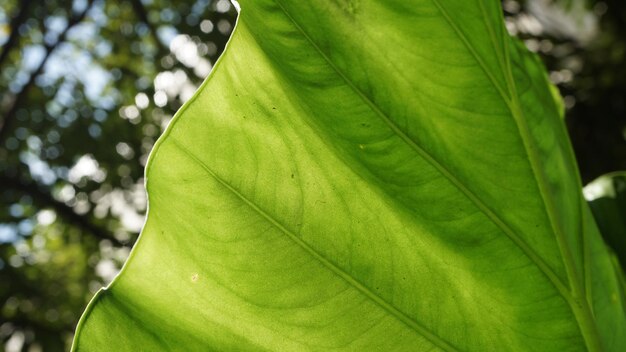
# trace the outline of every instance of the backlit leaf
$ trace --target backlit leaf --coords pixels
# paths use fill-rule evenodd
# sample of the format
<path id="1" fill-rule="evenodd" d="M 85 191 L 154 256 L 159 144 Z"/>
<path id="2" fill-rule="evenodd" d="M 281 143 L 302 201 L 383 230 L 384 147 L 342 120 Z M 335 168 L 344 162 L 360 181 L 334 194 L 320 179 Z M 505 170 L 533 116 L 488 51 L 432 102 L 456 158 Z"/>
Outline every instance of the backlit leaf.
<path id="1" fill-rule="evenodd" d="M 120 276 L 92 300 L 79 325 L 74 349 L 80 351 L 194 350 L 241 351 L 253 350 L 502 351 L 622 351 L 626 346 L 624 302 L 612 263 L 584 200 L 569 142 L 541 62 L 505 32 L 499 1 L 464 0 L 358 1 L 241 0 L 241 14 L 230 44 L 208 80 L 177 115 L 151 155 L 147 175 L 150 210 L 142 235 Z"/>

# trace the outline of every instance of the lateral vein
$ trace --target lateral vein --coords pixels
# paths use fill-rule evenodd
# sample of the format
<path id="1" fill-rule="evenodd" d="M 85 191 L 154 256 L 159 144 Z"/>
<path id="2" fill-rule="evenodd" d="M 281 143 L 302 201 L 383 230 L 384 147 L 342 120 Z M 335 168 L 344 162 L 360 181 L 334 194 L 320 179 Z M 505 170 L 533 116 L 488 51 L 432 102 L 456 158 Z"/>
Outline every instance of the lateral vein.
<path id="1" fill-rule="evenodd" d="M 378 305 L 407 326 L 412 329 L 438 347 L 445 351 L 452 352 L 460 352 L 460 351 L 412 318 L 408 316 L 397 308 L 383 299 L 342 269 L 337 266 L 284 226 L 278 221 L 254 203 L 214 172 L 208 165 L 189 150 L 181 143 L 174 139 L 170 139 L 172 143 L 201 166 L 209 175 L 248 206 L 307 252 L 329 270 L 355 288 Z"/>

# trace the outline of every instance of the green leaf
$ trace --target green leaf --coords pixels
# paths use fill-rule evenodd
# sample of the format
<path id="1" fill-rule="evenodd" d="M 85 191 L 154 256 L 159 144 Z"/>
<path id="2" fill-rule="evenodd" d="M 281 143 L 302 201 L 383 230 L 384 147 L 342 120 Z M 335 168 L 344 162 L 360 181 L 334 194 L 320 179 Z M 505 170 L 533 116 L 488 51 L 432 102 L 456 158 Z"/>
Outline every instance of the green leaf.
<path id="1" fill-rule="evenodd" d="M 621 264 L 622 268 L 626 269 L 626 172 L 614 172 L 600 177 L 591 182 L 584 188 L 584 192 L 601 233 L 607 243 L 617 255 Z"/>
<path id="2" fill-rule="evenodd" d="M 238 350 L 517 351 L 622 351 L 626 346 L 626 321 L 618 277 L 584 200 L 569 142 L 541 62 L 505 32 L 499 1 L 385 1 L 349 0 L 335 1 L 241 0 L 242 14 L 226 51 L 196 95 L 181 109 L 151 155 L 146 177 L 150 206 L 146 228 L 122 272 L 109 288 L 97 293 L 79 324 L 73 350 Z"/>

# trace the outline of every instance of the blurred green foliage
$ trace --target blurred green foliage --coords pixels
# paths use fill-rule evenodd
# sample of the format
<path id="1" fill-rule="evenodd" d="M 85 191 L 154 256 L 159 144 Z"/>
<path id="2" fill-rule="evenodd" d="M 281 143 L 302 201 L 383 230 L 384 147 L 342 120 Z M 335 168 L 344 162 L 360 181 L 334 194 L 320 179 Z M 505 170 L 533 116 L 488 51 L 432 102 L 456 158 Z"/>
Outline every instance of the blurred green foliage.
<path id="1" fill-rule="evenodd" d="M 141 226 L 146 203 L 143 187 L 143 168 L 153 144 L 180 105 L 191 96 L 223 50 L 237 15 L 228 0 L 131 0 L 127 1 L 81 0 L 0 0 L 0 351 L 67 351 L 77 319 L 93 293 L 112 279 L 125 260 Z M 583 178 L 586 182 L 608 171 L 626 169 L 626 3 L 619 0 L 588 1 L 504 0 L 503 5 L 509 31 L 523 39 L 528 47 L 541 55 L 564 98 L 566 116 Z"/>

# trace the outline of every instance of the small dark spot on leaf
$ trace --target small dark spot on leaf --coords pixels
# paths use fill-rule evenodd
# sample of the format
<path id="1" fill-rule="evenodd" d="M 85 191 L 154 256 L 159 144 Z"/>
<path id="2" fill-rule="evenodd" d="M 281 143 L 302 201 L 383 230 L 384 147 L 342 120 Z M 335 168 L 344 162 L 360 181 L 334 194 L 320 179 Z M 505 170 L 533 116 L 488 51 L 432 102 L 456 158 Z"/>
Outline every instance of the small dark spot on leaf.
<path id="1" fill-rule="evenodd" d="M 292 172 L 291 176 L 292 180 L 294 178 L 294 174 Z"/>

